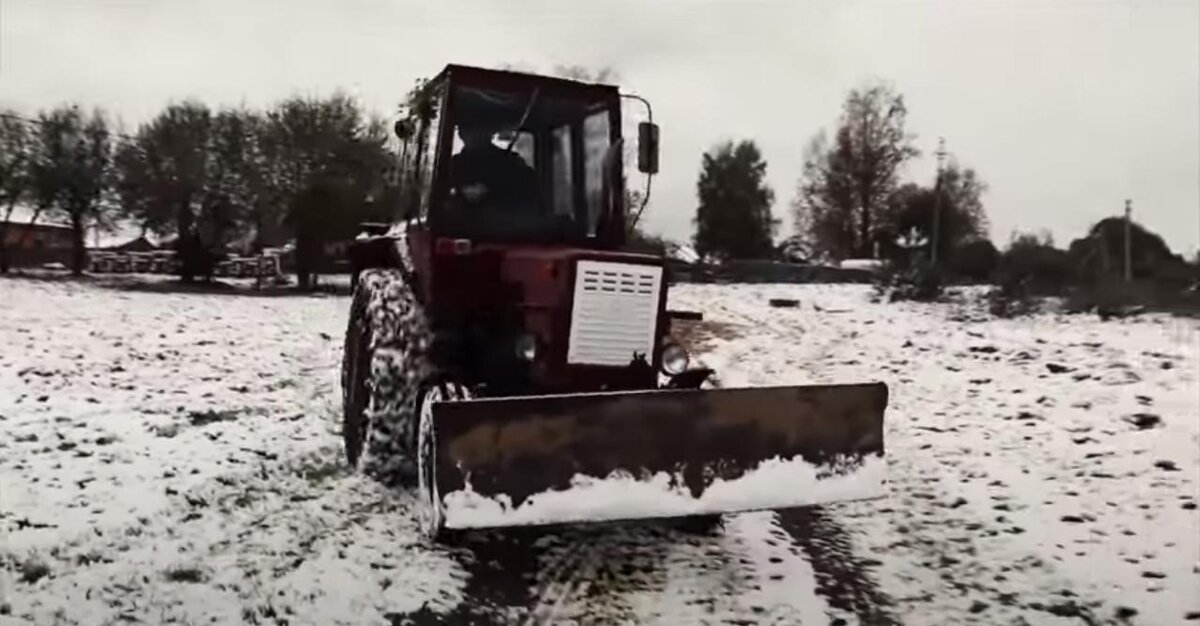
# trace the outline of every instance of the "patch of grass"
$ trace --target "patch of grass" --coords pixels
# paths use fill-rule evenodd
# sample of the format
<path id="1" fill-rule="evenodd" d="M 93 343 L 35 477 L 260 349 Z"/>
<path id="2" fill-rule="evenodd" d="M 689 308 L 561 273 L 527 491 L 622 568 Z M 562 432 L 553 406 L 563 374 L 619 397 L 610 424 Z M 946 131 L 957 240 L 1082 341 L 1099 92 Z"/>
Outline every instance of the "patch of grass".
<path id="1" fill-rule="evenodd" d="M 237 419 L 239 411 L 234 410 L 218 411 L 210 409 L 203 411 L 197 411 L 189 412 L 187 416 L 188 422 L 193 426 L 202 426 L 214 423 L 229 421 L 233 421 Z"/>
<path id="2" fill-rule="evenodd" d="M 314 486 L 322 484 L 338 476 L 343 473 L 344 469 L 340 463 L 323 463 L 305 467 L 300 471 L 300 475 L 307 481 Z"/>
<path id="3" fill-rule="evenodd" d="M 254 503 L 258 498 L 248 492 L 239 494 L 232 500 L 232 505 L 237 508 L 244 508 Z"/>
<path id="4" fill-rule="evenodd" d="M 207 581 L 207 575 L 202 568 L 194 566 L 181 565 L 171 567 L 164 572 L 164 579 L 170 582 L 189 583 L 201 583 Z"/>
<path id="5" fill-rule="evenodd" d="M 989 312 L 996 317 L 1005 318 L 1011 318 L 1020 317 L 1037 313 L 1041 310 L 1041 300 L 1032 292 L 1027 281 L 1007 280 L 988 292 L 986 296 Z"/>
<path id="6" fill-rule="evenodd" d="M 740 328 L 732 324 L 710 321 L 672 320 L 671 327 L 671 336 L 691 355 L 699 355 L 709 350 L 716 339 L 729 340 L 735 339 L 741 335 Z"/>
<path id="7" fill-rule="evenodd" d="M 164 438 L 173 438 L 179 433 L 179 426 L 176 424 L 166 424 L 162 425 L 157 425 L 152 427 L 151 430 L 156 436 Z"/>
<path id="8" fill-rule="evenodd" d="M 879 274 L 874 286 L 874 301 L 898 302 L 902 301 L 931 302 L 939 300 L 944 295 L 945 279 L 937 268 L 926 265 L 914 265 L 906 268 L 894 268 L 890 267 Z"/>
<path id="9" fill-rule="evenodd" d="M 295 388 L 298 384 L 294 379 L 286 378 L 267 386 L 269 391 L 274 391 L 291 388 Z"/>
<path id="10" fill-rule="evenodd" d="M 5 550 L 0 550 L 0 569 L 8 571 L 16 571 L 18 568 L 19 560 L 14 554 Z"/>
<path id="11" fill-rule="evenodd" d="M 88 566 L 95 563 L 111 563 L 113 559 L 94 549 L 76 555 L 75 560 L 76 564 L 80 566 Z"/>
<path id="12" fill-rule="evenodd" d="M 31 556 L 22 563 L 19 571 L 21 581 L 30 584 L 34 584 L 39 580 L 51 574 L 49 565 L 36 556 Z"/>

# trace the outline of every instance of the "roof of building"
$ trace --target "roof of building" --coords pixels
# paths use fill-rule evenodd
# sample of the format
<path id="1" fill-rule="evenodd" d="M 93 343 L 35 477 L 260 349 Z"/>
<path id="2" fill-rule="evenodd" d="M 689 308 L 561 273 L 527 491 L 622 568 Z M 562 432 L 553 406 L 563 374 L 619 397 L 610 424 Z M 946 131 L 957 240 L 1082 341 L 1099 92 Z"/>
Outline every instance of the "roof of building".
<path id="1" fill-rule="evenodd" d="M 56 217 L 51 213 L 46 211 L 38 212 L 31 206 L 23 204 L 18 204 L 13 207 L 11 214 L 9 214 L 6 207 L 0 207 L 0 221 L 7 221 L 14 224 L 28 224 L 37 212 L 37 219 L 33 224 L 47 227 L 60 228 L 70 228 L 70 226 L 65 220 Z"/>

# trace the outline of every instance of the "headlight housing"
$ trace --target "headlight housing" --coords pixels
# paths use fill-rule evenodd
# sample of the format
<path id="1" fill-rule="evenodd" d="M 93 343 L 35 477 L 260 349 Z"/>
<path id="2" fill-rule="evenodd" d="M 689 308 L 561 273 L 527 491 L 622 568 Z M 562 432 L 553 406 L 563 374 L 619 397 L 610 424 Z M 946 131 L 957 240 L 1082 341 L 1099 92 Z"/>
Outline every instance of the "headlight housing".
<path id="1" fill-rule="evenodd" d="M 517 337 L 514 346 L 517 358 L 526 361 L 532 362 L 537 356 L 537 342 L 535 337 L 531 334 L 526 333 Z"/>
<path id="2" fill-rule="evenodd" d="M 662 349 L 661 358 L 661 367 L 665 374 L 672 375 L 676 375 L 685 371 L 689 362 L 689 358 L 685 349 L 681 346 L 674 343 L 669 343 Z"/>

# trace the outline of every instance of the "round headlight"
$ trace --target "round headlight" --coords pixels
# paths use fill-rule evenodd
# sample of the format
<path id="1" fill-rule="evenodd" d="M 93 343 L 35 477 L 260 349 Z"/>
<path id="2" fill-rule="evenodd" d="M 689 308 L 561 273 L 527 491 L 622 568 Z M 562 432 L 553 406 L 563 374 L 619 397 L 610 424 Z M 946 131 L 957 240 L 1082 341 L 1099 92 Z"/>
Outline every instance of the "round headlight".
<path id="1" fill-rule="evenodd" d="M 677 344 L 669 344 L 662 350 L 662 368 L 664 372 L 670 375 L 676 375 L 682 373 L 687 368 L 689 359 L 687 353 L 682 347 Z"/>
<path id="2" fill-rule="evenodd" d="M 537 351 L 537 343 L 535 337 L 530 334 L 523 334 L 517 338 L 515 344 L 516 356 L 521 359 L 527 361 L 534 361 Z"/>

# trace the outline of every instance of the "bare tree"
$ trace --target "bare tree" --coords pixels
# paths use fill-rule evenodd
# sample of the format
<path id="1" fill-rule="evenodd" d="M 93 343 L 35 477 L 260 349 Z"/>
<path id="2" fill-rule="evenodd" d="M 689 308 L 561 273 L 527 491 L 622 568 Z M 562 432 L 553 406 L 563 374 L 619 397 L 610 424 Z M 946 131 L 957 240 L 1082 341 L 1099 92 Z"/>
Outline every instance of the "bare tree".
<path id="1" fill-rule="evenodd" d="M 798 226 L 810 229 L 808 235 L 815 249 L 838 259 L 852 255 L 870 257 L 877 238 L 878 216 L 897 183 L 897 175 L 902 163 L 919 154 L 905 128 L 906 108 L 902 97 L 886 84 L 872 83 L 853 90 L 847 95 L 832 146 L 819 137 L 810 146 L 794 206 L 794 218 Z"/>
<path id="2" fill-rule="evenodd" d="M 82 274 L 86 263 L 85 235 L 89 227 L 107 227 L 111 221 L 113 205 L 109 200 L 113 158 L 113 142 L 106 116 L 98 108 L 88 115 L 83 114 L 77 106 L 64 106 L 53 110 L 41 126 L 53 138 L 47 143 L 54 148 L 43 155 L 47 160 L 47 167 L 55 173 L 52 179 L 57 190 L 46 189 L 56 200 L 52 205 L 53 211 L 65 217 L 72 229 L 72 272 L 77 275 Z"/>

